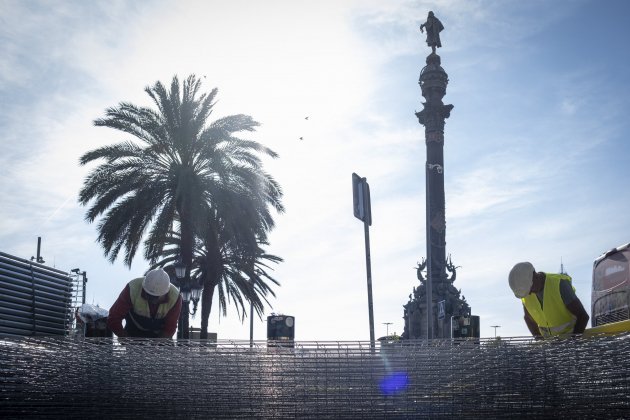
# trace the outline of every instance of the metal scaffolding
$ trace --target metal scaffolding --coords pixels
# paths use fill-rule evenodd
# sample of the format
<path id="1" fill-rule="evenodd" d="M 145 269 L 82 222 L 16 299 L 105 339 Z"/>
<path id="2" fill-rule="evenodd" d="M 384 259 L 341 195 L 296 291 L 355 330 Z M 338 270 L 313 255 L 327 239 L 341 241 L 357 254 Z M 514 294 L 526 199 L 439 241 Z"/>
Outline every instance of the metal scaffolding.
<path id="1" fill-rule="evenodd" d="M 630 418 L 630 333 L 624 335 L 537 341 L 527 338 L 456 340 L 422 340 L 384 343 L 372 350 L 369 342 L 295 342 L 295 349 L 270 345 L 266 342 L 234 341 L 204 342 L 200 341 L 83 339 L 64 337 L 9 337 L 0 340 L 0 418 L 98 418 L 316 418 L 320 419 L 395 418 L 551 418 Z"/>
<path id="2" fill-rule="evenodd" d="M 71 305 L 73 288 L 71 279 L 66 272 L 34 262 L 22 259 L 0 251 L 0 336 L 11 335 L 15 336 L 34 335 L 66 335 L 73 318 Z M 41 260 L 38 252 L 37 260 Z"/>

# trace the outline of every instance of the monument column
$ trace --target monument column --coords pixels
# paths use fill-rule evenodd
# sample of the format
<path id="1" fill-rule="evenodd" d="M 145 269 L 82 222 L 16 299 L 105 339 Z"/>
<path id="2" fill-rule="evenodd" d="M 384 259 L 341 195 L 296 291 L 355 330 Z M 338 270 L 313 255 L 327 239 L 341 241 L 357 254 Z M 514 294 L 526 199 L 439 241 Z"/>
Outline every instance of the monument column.
<path id="1" fill-rule="evenodd" d="M 427 44 L 432 48 L 432 52 L 426 59 L 426 66 L 421 70 L 419 82 L 424 100 L 422 111 L 416 113 L 419 123 L 425 127 L 425 141 L 427 149 L 427 156 L 425 168 L 426 180 L 426 185 L 427 279 L 426 285 L 427 319 L 427 338 L 444 337 L 446 332 L 441 327 L 438 335 L 434 334 L 433 330 L 438 324 L 435 318 L 437 308 L 434 308 L 434 303 L 445 299 L 446 282 L 445 221 L 444 164 L 444 131 L 445 119 L 449 117 L 454 105 L 445 105 L 442 100 L 445 95 L 448 82 L 448 75 L 441 66 L 441 57 L 435 53 L 436 47 L 441 47 L 439 32 L 444 29 L 440 21 L 434 16 L 430 11 L 427 22 L 421 25 L 420 30 L 427 29 Z"/>
<path id="2" fill-rule="evenodd" d="M 419 82 L 424 100 L 423 109 L 415 114 L 420 124 L 425 127 L 425 140 L 427 151 L 425 167 L 426 185 L 426 233 L 427 257 L 417 264 L 416 273 L 421 285 L 413 288 L 413 293 L 409 295 L 409 301 L 405 304 L 403 317 L 405 323 L 402 339 L 451 338 L 451 316 L 470 316 L 470 308 L 460 291 L 454 285 L 457 267 L 452 263 L 451 257 L 446 255 L 445 244 L 444 141 L 444 131 L 445 119 L 449 117 L 454 105 L 445 105 L 442 100 L 445 95 L 448 82 L 448 76 L 442 67 L 440 58 L 436 53 L 436 48 L 441 47 L 439 33 L 445 28 L 430 11 L 427 20 L 420 26 L 421 32 L 426 28 L 428 46 L 433 49 L 426 59 L 426 66 L 421 69 Z"/>

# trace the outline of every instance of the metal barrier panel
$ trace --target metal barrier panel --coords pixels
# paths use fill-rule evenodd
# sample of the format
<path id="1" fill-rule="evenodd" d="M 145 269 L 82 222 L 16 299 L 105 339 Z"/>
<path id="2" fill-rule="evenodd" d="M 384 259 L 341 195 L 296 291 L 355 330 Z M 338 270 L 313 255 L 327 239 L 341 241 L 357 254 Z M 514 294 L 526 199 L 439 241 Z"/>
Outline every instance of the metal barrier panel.
<path id="1" fill-rule="evenodd" d="M 66 335 L 72 319 L 71 306 L 73 287 L 68 273 L 4 253 L 0 252 L 0 335 L 26 336 L 33 335 Z"/>
<path id="2" fill-rule="evenodd" d="M 630 418 L 630 334 L 623 335 L 538 341 L 529 338 L 413 341 L 386 343 L 372 350 L 369 342 L 295 342 L 295 348 L 268 346 L 267 342 L 231 341 L 205 342 L 198 341 L 89 339 L 34 337 L 0 339 L 0 418 L 50 417 L 54 418 L 296 418 L 339 419 L 388 418 Z"/>

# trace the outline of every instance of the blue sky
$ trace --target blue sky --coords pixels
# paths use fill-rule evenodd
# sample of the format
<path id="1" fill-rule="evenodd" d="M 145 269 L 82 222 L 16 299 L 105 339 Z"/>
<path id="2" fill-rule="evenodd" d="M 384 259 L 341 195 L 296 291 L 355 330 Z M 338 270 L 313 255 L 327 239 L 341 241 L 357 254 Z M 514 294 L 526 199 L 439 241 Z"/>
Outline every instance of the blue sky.
<path id="1" fill-rule="evenodd" d="M 91 125 L 107 108 L 123 100 L 149 106 L 144 86 L 193 73 L 204 77 L 204 89 L 220 88 L 215 117 L 245 112 L 263 124 L 251 137 L 279 152 L 280 158 L 265 165 L 284 187 L 286 213 L 278 216 L 269 251 L 286 259 L 274 271 L 280 283 L 271 311 L 294 315 L 298 340 L 349 340 L 369 338 L 362 224 L 352 216 L 351 173 L 356 171 L 370 182 L 374 223 L 370 230 L 376 334 L 403 330 L 403 307 L 417 282 L 414 266 L 426 254 L 424 200 L 424 131 L 413 114 L 422 108 L 418 76 L 430 51 L 417 27 L 432 9 L 445 26 L 439 53 L 450 80 L 444 102 L 455 105 L 445 129 L 446 242 L 454 263 L 460 267 L 456 284 L 481 320 L 483 337 L 495 334 L 490 325 L 500 325 L 497 334 L 509 336 L 527 335 L 520 305 L 507 287 L 507 274 L 514 263 L 529 259 L 539 271 L 559 271 L 561 258 L 589 314 L 592 261 L 605 250 L 629 242 L 630 222 L 623 216 L 630 204 L 626 186 L 630 100 L 629 3 L 622 0 L 592 1 L 331 1 L 205 2 L 184 1 L 0 1 L 0 139 L 4 151 L 0 156 L 0 251 L 27 258 L 35 254 L 38 235 L 43 238 L 42 254 L 48 264 L 67 270 L 77 267 L 88 272 L 88 301 L 109 308 L 125 283 L 147 269 L 139 255 L 131 268 L 107 262 L 96 242 L 96 224 L 88 225 L 76 197 L 89 168 L 78 166 L 78 158 L 88 150 L 125 139 L 118 133 Z M 215 305 L 209 327 L 223 338 L 249 338 L 249 322 L 240 323 L 232 306 L 220 320 Z M 255 338 L 265 338 L 265 323 L 255 321 Z"/>

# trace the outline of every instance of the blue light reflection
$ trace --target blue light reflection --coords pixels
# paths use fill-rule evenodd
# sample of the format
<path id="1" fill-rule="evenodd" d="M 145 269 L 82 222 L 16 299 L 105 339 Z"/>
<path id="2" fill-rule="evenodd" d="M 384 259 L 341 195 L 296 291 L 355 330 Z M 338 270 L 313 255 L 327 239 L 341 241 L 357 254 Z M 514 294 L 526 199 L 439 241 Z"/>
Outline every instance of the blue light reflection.
<path id="1" fill-rule="evenodd" d="M 394 372 L 384 377 L 380 382 L 380 389 L 383 394 L 388 395 L 394 395 L 405 391 L 409 384 L 409 379 L 407 373 L 403 372 Z"/>

